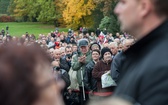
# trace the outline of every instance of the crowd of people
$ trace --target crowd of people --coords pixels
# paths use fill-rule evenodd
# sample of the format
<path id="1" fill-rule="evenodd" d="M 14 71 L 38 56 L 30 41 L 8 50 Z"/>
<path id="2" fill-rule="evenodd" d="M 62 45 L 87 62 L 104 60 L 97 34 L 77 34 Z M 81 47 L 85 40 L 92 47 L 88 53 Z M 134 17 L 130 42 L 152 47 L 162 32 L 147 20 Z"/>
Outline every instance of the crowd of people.
<path id="1" fill-rule="evenodd" d="M 18 46 L 28 46 L 37 45 L 41 47 L 52 59 L 51 64 L 54 76 L 60 74 L 63 81 L 64 81 L 63 86 L 64 87 L 61 92 L 65 103 L 68 105 L 74 104 L 83 104 L 87 103 L 91 99 L 95 99 L 99 100 L 112 95 L 113 89 L 114 91 L 115 86 L 111 86 L 106 88 L 102 88 L 101 81 L 101 76 L 107 72 L 112 75 L 112 72 L 117 73 L 114 79 L 115 81 L 119 73 L 117 68 L 118 64 L 113 64 L 116 66 L 112 66 L 112 61 L 115 57 L 117 55 L 121 53 L 128 47 L 134 43 L 134 39 L 129 35 L 125 34 L 121 35 L 118 33 L 115 34 L 102 32 L 98 29 L 94 32 L 89 33 L 82 30 L 78 35 L 69 28 L 68 33 L 61 32 L 57 29 L 52 32 L 47 35 L 40 34 L 37 39 L 34 35 L 27 32 L 19 38 L 14 36 L 10 36 L 9 34 L 4 35 L 2 34 L 0 35 L 1 47 L 5 47 L 9 43 L 13 42 Z M 116 71 L 112 71 L 112 67 L 116 67 Z M 75 101 L 74 98 L 78 98 L 79 99 Z M 74 97 L 71 97 L 73 93 Z M 96 33 L 99 34 L 100 35 L 96 35 Z"/>
<path id="2" fill-rule="evenodd" d="M 168 46 L 168 0 L 120 0 L 114 10 L 115 14 L 117 14 L 119 22 L 121 23 L 121 30 L 130 33 L 133 37 L 125 33 L 108 33 L 105 28 L 102 32 L 98 29 L 94 32 L 88 33 L 86 28 L 80 28 L 80 32 L 79 35 L 70 29 L 69 29 L 67 34 L 56 29 L 57 30 L 46 35 L 40 34 L 36 39 L 34 35 L 31 35 L 27 32 L 20 38 L 15 37 L 5 33 L 4 29 L 1 31 L 0 38 L 0 105 L 65 105 L 86 105 L 91 100 L 92 102 L 88 105 L 168 105 L 168 76 Z"/>

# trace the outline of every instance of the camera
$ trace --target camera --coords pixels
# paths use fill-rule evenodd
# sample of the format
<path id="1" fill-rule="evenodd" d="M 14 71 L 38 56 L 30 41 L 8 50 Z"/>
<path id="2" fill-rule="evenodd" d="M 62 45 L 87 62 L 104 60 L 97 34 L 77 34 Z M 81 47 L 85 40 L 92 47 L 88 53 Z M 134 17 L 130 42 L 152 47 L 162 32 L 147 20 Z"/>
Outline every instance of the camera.
<path id="1" fill-rule="evenodd" d="M 66 57 L 66 58 L 71 59 L 72 58 L 71 54 L 67 54 Z"/>
<path id="2" fill-rule="evenodd" d="M 59 71 L 60 69 L 60 67 L 56 66 L 54 66 L 53 69 L 53 71 Z"/>

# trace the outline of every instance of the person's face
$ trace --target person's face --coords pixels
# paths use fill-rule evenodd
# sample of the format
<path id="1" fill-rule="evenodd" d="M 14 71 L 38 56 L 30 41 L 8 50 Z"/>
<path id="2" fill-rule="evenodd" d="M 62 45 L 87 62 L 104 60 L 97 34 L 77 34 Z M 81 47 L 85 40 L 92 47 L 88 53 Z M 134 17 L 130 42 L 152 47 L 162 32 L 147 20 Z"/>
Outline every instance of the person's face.
<path id="1" fill-rule="evenodd" d="M 64 47 L 68 46 L 67 45 L 67 43 L 64 43 Z"/>
<path id="2" fill-rule="evenodd" d="M 15 41 L 18 39 L 15 37 L 12 38 L 14 42 Z"/>
<path id="3" fill-rule="evenodd" d="M 94 34 L 95 33 L 91 32 L 91 36 L 94 36 Z"/>
<path id="4" fill-rule="evenodd" d="M 60 59 L 61 57 L 61 51 L 56 51 L 54 56 L 55 56 L 56 59 Z"/>
<path id="5" fill-rule="evenodd" d="M 50 56 L 53 57 L 53 52 L 55 51 L 50 49 L 49 52 Z"/>
<path id="6" fill-rule="evenodd" d="M 110 49 L 113 55 L 116 55 L 118 51 L 117 47 L 113 45 L 112 46 L 111 44 Z"/>
<path id="7" fill-rule="evenodd" d="M 108 62 L 108 61 L 112 60 L 112 56 L 110 52 L 105 52 L 107 53 L 104 53 L 103 57 L 104 61 Z"/>
<path id="8" fill-rule="evenodd" d="M 77 46 L 73 46 L 72 48 L 73 52 L 76 52 L 77 50 Z"/>
<path id="9" fill-rule="evenodd" d="M 138 27 L 136 27 L 139 21 L 138 22 L 139 17 L 138 15 L 139 13 L 138 8 L 139 10 L 138 0 L 120 0 L 115 8 L 114 12 L 118 15 L 118 20 L 119 20 L 121 24 L 120 29 L 121 27 L 121 30 L 128 32 L 132 31 L 134 29 Z"/>
<path id="10" fill-rule="evenodd" d="M 124 45 L 123 50 L 126 51 L 129 47 L 130 49 L 131 43 L 132 45 L 131 41 L 126 41 Z"/>
<path id="11" fill-rule="evenodd" d="M 64 38 L 63 34 L 62 36 L 61 34 L 60 39 L 63 40 Z"/>
<path id="12" fill-rule="evenodd" d="M 61 56 L 64 56 L 65 54 L 65 50 L 61 50 Z"/>
<path id="13" fill-rule="evenodd" d="M 70 48 L 66 48 L 66 54 L 70 54 L 71 56 L 72 52 L 72 49 Z"/>
<path id="14" fill-rule="evenodd" d="M 73 41 L 75 39 L 72 38 L 69 40 Z"/>
<path id="15" fill-rule="evenodd" d="M 95 62 L 96 61 L 100 58 L 100 54 L 98 52 L 94 51 L 93 53 L 92 51 L 92 58 Z"/>
<path id="16" fill-rule="evenodd" d="M 124 45 L 120 44 L 119 43 L 118 50 L 122 51 L 123 50 L 123 46 Z"/>
<path id="17" fill-rule="evenodd" d="M 83 54 L 86 54 L 88 52 L 89 48 L 88 46 L 82 46 L 81 45 L 80 50 Z"/>
<path id="18" fill-rule="evenodd" d="M 99 46 L 92 46 L 91 49 L 94 50 L 99 50 Z"/>
<path id="19" fill-rule="evenodd" d="M 42 40 L 42 44 L 44 44 L 45 46 L 46 42 L 45 40 L 44 40 Z"/>
<path id="20" fill-rule="evenodd" d="M 54 42 L 54 38 L 51 38 L 51 41 Z"/>

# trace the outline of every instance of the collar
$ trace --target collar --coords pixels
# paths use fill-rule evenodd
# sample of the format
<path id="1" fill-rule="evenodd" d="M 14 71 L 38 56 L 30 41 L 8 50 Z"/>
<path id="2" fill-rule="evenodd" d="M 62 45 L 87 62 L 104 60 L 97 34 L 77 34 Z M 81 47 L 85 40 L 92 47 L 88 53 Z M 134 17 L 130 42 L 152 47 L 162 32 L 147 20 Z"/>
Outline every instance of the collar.
<path id="1" fill-rule="evenodd" d="M 87 56 L 90 55 L 91 52 L 89 50 L 85 55 Z M 80 55 L 80 56 L 84 55 L 82 52 Z"/>
<path id="2" fill-rule="evenodd" d="M 167 20 L 164 22 L 159 26 L 148 34 L 133 45 L 127 50 L 123 53 L 127 56 L 137 55 L 142 52 L 143 52 L 143 49 L 148 48 L 150 48 L 150 44 L 155 41 L 159 41 L 159 39 L 161 39 L 167 34 L 164 34 L 168 32 L 168 20 Z M 151 47 L 153 47 L 152 45 Z"/>
<path id="3" fill-rule="evenodd" d="M 93 61 L 95 65 L 98 61 L 96 62 L 94 59 Z"/>
<path id="4" fill-rule="evenodd" d="M 112 63 L 112 60 L 108 62 L 105 62 L 102 58 L 102 62 L 105 64 L 107 64 L 107 65 Z"/>

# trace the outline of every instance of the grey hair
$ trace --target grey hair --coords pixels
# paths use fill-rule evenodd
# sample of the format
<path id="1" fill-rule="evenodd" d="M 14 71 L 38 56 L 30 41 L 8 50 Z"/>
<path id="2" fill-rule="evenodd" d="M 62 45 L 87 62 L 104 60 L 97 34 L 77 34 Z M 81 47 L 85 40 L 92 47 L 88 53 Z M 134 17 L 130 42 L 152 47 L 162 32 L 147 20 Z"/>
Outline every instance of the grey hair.
<path id="1" fill-rule="evenodd" d="M 114 45 L 115 47 L 119 47 L 118 46 L 117 42 L 111 42 L 109 45 L 109 46 Z"/>

